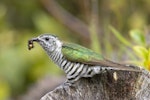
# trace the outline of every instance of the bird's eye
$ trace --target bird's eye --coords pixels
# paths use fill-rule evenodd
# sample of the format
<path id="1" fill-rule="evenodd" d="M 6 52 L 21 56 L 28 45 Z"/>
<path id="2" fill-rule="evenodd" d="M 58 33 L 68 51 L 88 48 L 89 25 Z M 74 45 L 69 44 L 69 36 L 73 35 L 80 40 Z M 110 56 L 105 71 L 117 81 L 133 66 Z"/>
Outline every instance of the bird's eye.
<path id="1" fill-rule="evenodd" d="M 49 41 L 49 38 L 47 37 L 44 39 L 47 41 Z"/>

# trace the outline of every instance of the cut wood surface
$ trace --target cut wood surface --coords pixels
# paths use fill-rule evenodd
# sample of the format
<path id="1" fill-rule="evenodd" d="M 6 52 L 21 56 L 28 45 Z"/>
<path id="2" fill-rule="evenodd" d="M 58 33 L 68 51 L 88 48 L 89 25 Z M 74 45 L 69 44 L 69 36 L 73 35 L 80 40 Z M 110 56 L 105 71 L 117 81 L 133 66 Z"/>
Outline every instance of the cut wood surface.
<path id="1" fill-rule="evenodd" d="M 75 86 L 70 86 L 64 83 L 57 87 L 52 91 L 48 93 L 40 99 L 43 100 L 150 100 L 150 73 L 147 71 L 143 69 L 139 69 L 141 70 L 141 72 L 137 72 L 121 71 L 117 71 L 113 70 L 107 71 L 103 73 L 96 75 L 90 78 L 82 78 L 77 81 L 74 85 Z"/>

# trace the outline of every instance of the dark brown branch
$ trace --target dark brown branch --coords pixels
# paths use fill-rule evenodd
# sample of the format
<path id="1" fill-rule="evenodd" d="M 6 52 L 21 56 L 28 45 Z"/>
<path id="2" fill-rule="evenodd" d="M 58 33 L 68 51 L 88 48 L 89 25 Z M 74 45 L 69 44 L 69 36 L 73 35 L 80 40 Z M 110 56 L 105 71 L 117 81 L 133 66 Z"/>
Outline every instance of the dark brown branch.
<path id="1" fill-rule="evenodd" d="M 46 94 L 41 100 L 83 100 L 149 100 L 150 96 L 150 74 L 149 72 L 145 70 L 141 70 L 141 72 L 137 72 L 119 71 L 108 71 L 104 73 L 97 75 L 91 78 L 83 78 L 76 82 L 75 86 L 73 87 L 68 86 L 63 84 L 58 87 L 52 91 Z"/>
<path id="2" fill-rule="evenodd" d="M 74 16 L 72 15 L 63 8 L 54 0 L 41 0 L 44 6 L 51 15 L 53 16 L 62 23 L 70 29 L 75 32 L 79 34 L 77 35 L 79 35 L 85 38 L 86 41 L 89 41 L 90 40 L 88 26 L 80 20 Z"/>

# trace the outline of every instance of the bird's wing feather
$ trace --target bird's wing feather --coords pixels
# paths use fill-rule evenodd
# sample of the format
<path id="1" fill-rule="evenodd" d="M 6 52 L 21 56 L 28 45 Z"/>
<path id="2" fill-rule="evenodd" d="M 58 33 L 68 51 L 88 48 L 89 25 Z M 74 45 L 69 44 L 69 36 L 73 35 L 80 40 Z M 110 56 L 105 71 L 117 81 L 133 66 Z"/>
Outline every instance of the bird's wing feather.
<path id="1" fill-rule="evenodd" d="M 76 44 L 70 43 L 64 43 L 62 47 L 62 52 L 65 57 L 69 60 L 73 61 L 74 62 L 79 62 L 87 64 L 94 64 L 95 61 L 98 61 L 103 60 L 103 57 L 99 54 L 96 53 L 91 50 Z"/>
<path id="2" fill-rule="evenodd" d="M 137 71 L 137 70 L 125 65 L 120 64 L 116 63 L 113 62 L 106 59 L 101 55 L 91 50 L 79 45 L 71 43 L 63 43 L 62 48 L 62 52 L 63 54 L 66 58 L 67 59 L 70 61 L 75 62 L 84 63 L 82 64 L 87 64 L 95 66 L 110 67 L 113 69 L 120 70 L 124 70 Z"/>

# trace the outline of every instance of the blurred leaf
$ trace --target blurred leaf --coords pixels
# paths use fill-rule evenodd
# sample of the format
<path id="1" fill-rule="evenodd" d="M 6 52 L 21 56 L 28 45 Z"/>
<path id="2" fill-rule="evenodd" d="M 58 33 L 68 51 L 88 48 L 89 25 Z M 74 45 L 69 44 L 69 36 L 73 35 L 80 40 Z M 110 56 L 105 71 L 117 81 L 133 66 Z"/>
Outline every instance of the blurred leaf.
<path id="1" fill-rule="evenodd" d="M 145 47 L 139 46 L 134 46 L 133 48 L 139 58 L 141 58 L 142 62 L 141 60 L 140 62 L 138 61 L 135 62 L 140 64 L 138 65 L 142 65 L 144 68 L 149 70 L 150 72 L 150 50 L 146 49 Z"/>
<path id="2" fill-rule="evenodd" d="M 131 47 L 132 46 L 130 42 L 128 42 L 128 40 L 123 37 L 120 32 L 117 31 L 113 26 L 109 26 L 109 28 L 112 32 L 117 38 L 119 40 L 124 44 L 127 46 Z"/>
<path id="3" fill-rule="evenodd" d="M 148 62 L 147 67 L 147 68 L 150 72 L 150 49 L 149 47 L 148 54 L 147 64 Z"/>
<path id="4" fill-rule="evenodd" d="M 98 36 L 98 33 L 96 33 L 96 27 L 92 22 L 89 30 L 90 30 L 91 43 L 91 47 L 95 52 L 100 53 L 101 53 L 101 49 Z"/>
<path id="5" fill-rule="evenodd" d="M 148 59 L 150 62 L 150 48 L 148 48 Z"/>
<path id="6" fill-rule="evenodd" d="M 148 60 L 145 60 L 144 63 L 145 68 L 150 71 L 150 60 L 146 61 Z"/>
<path id="7" fill-rule="evenodd" d="M 145 47 L 139 46 L 135 46 L 134 45 L 133 50 L 138 54 L 136 55 L 143 59 L 147 59 L 148 57 L 148 51 Z"/>
<path id="8" fill-rule="evenodd" d="M 136 43 L 140 45 L 145 46 L 146 44 L 144 35 L 140 30 L 136 29 L 132 30 L 130 32 L 131 39 L 132 38 L 135 42 Z"/>

